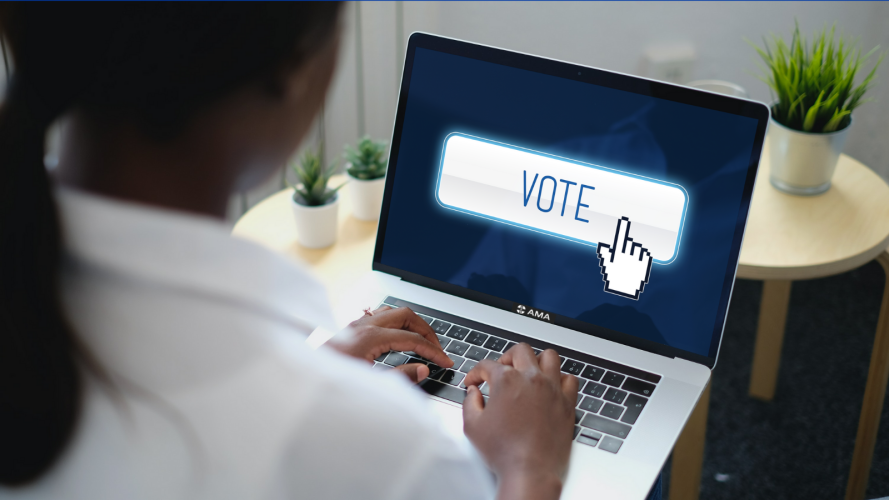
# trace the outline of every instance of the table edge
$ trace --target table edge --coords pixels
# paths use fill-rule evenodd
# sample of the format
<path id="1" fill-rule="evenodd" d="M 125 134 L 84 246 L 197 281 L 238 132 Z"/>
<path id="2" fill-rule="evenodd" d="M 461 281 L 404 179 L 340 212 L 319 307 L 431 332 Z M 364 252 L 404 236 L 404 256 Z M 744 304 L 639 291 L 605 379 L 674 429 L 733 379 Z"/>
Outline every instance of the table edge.
<path id="1" fill-rule="evenodd" d="M 809 266 L 787 267 L 758 266 L 739 263 L 736 278 L 759 280 L 804 280 L 821 278 L 843 273 L 859 267 L 869 262 L 885 251 L 889 245 L 889 234 L 882 241 L 865 251 L 842 260 L 823 263 Z"/>

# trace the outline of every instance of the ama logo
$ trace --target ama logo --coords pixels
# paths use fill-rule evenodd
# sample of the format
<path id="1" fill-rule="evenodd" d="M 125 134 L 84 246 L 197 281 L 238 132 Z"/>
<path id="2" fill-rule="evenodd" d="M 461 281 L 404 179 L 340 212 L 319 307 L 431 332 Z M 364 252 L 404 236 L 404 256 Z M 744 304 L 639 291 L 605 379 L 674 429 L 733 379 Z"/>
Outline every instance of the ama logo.
<path id="1" fill-rule="evenodd" d="M 527 306 L 520 304 L 515 304 L 515 312 L 520 315 L 532 317 L 539 320 L 552 323 L 552 320 L 549 312 L 544 311 L 537 309 L 531 308 Z"/>

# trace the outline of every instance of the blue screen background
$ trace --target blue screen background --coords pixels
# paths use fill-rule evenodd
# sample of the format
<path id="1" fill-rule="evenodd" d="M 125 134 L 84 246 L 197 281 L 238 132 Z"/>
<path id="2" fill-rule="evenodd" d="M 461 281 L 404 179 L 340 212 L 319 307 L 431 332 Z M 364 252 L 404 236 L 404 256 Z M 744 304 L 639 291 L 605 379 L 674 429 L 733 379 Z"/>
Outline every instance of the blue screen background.
<path id="1" fill-rule="evenodd" d="M 707 356 L 710 348 L 758 121 L 749 118 L 416 47 L 400 143 L 391 201 L 381 262 L 386 265 Z M 605 293 L 595 248 L 445 209 L 436 202 L 435 191 L 444 138 L 451 132 L 460 132 L 679 184 L 688 191 L 688 208 L 678 256 L 670 265 L 653 264 L 650 279 L 638 301 Z"/>

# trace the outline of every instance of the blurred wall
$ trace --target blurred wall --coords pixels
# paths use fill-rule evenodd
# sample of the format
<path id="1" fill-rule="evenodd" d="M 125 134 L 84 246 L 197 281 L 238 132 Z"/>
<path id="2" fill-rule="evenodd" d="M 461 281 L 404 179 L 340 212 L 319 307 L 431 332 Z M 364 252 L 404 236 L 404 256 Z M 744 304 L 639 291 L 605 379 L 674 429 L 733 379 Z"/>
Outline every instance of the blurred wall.
<path id="1" fill-rule="evenodd" d="M 644 75 L 643 51 L 661 45 L 692 44 L 697 55 L 690 79 L 723 79 L 743 85 L 754 100 L 771 101 L 768 87 L 756 78 L 758 57 L 743 38 L 758 42 L 773 32 L 789 38 L 795 18 L 807 36 L 820 27 L 834 23 L 848 35 L 858 37 L 866 51 L 877 45 L 889 50 L 889 2 L 438 2 L 360 2 L 347 5 L 345 30 L 338 71 L 315 135 L 308 143 L 324 140 L 327 160 L 340 159 L 343 145 L 366 133 L 377 139 L 390 140 L 404 48 L 411 31 L 424 31 L 621 72 Z M 869 95 L 875 100 L 858 109 L 845 152 L 862 161 L 889 181 L 889 60 L 880 68 L 878 85 Z M 280 179 L 249 193 L 243 205 L 250 205 L 281 186 Z"/>
<path id="2" fill-rule="evenodd" d="M 347 5 L 339 66 L 322 115 L 302 148 L 322 145 L 327 162 L 341 160 L 343 147 L 366 133 L 377 139 L 389 141 L 391 135 L 404 48 L 411 31 L 424 31 L 626 73 L 644 75 L 643 54 L 647 48 L 675 44 L 692 44 L 697 55 L 690 79 L 723 79 L 743 85 L 755 100 L 771 101 L 768 87 L 756 78 L 758 59 L 744 37 L 758 43 L 772 32 L 788 37 L 796 19 L 807 36 L 820 27 L 834 23 L 849 36 L 859 37 L 866 51 L 877 45 L 889 50 L 889 2 L 400 2 L 354 2 Z M 856 110 L 846 152 L 865 163 L 889 181 L 889 59 L 879 70 L 877 87 L 869 94 L 873 101 Z M 244 210 L 284 185 L 283 174 L 232 200 L 230 218 L 236 219 Z M 6 79 L 0 77 L 0 90 Z"/>

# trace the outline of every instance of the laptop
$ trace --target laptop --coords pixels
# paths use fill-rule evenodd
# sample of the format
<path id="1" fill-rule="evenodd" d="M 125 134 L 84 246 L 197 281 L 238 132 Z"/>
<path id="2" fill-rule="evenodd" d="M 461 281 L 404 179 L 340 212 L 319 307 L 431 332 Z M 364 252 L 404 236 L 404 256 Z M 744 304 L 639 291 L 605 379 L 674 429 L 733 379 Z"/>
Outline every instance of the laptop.
<path id="1" fill-rule="evenodd" d="M 388 171 L 370 279 L 363 281 L 361 301 L 411 308 L 432 326 L 455 365 L 451 370 L 433 366 L 423 386 L 448 429 L 461 439 L 465 374 L 481 359 L 496 359 L 518 341 L 539 350 L 554 348 L 562 358 L 562 371 L 580 379 L 572 453 L 563 498 L 643 499 L 648 494 L 705 387 L 716 364 L 769 115 L 767 105 L 595 68 L 416 32 L 409 39 L 393 131 Z M 388 352 L 375 361 L 380 370 L 408 362 L 428 362 L 411 353 Z"/>

